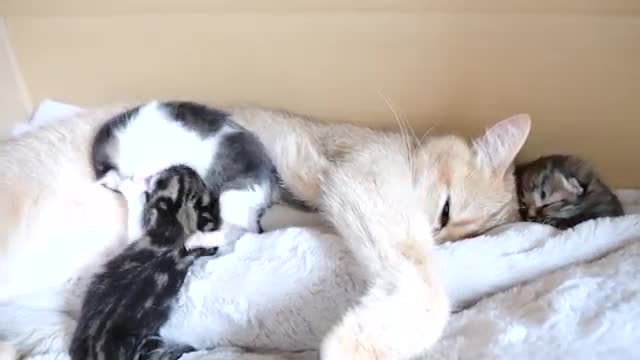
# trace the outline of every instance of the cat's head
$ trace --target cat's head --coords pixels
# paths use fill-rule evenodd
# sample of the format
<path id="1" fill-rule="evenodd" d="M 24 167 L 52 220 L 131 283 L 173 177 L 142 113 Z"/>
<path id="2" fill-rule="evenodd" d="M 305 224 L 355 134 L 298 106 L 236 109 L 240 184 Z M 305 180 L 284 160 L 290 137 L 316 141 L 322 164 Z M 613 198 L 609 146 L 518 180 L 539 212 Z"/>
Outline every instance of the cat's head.
<path id="1" fill-rule="evenodd" d="M 210 231 L 219 228 L 220 221 L 218 201 L 213 196 L 197 172 L 188 166 L 180 165 L 175 165 L 160 172 L 148 180 L 147 187 L 147 201 L 144 214 L 144 222 L 146 228 L 152 227 L 163 224 L 179 224 L 185 233 L 193 233 L 197 231 Z"/>
<path id="2" fill-rule="evenodd" d="M 518 204 L 512 164 L 528 135 L 531 124 L 528 115 L 518 115 L 495 124 L 482 136 L 469 142 L 459 136 L 433 136 L 416 142 L 408 136 L 399 138 L 397 134 L 389 134 L 375 142 L 363 143 L 359 151 L 342 160 L 341 166 L 330 168 L 324 187 L 326 212 L 342 215 L 331 220 L 341 233 L 357 238 L 380 237 L 379 241 L 388 242 L 393 239 L 405 243 L 407 253 L 422 253 L 413 247 L 461 239 L 482 233 L 496 226 L 518 220 Z"/>
<path id="3" fill-rule="evenodd" d="M 550 218 L 567 218 L 575 215 L 577 209 L 576 204 L 579 198 L 585 191 L 584 187 L 574 175 L 574 165 L 571 158 L 563 156 L 557 155 L 553 156 L 543 157 L 529 163 L 518 166 L 516 170 L 516 174 L 518 181 L 518 191 L 520 203 L 520 214 L 524 220 L 544 223 Z M 588 164 L 581 164 L 586 168 Z"/>
<path id="4" fill-rule="evenodd" d="M 420 151 L 423 171 L 428 175 L 426 188 L 428 192 L 427 200 L 430 205 L 427 209 L 436 242 L 454 241 L 483 233 L 492 228 L 518 219 L 518 206 L 517 195 L 513 173 L 513 161 L 526 141 L 532 124 L 528 115 L 517 115 L 500 122 L 488 129 L 483 136 L 478 137 L 470 143 L 456 136 L 435 137 L 423 144 Z"/>

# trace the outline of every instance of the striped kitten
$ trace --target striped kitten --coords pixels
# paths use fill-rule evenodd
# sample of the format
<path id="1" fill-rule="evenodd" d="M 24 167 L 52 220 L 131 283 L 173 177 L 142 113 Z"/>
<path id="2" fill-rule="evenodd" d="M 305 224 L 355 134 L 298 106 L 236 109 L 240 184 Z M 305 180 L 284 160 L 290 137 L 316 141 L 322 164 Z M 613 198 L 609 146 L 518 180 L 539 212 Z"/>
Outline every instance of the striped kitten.
<path id="1" fill-rule="evenodd" d="M 168 319 L 174 301 L 190 266 L 197 257 L 216 254 L 218 248 L 191 248 L 191 239 L 198 239 L 198 230 L 208 231 L 217 229 L 220 225 L 219 210 L 217 201 L 194 170 L 185 166 L 174 166 L 161 172 L 150 181 L 148 194 L 133 181 L 123 181 L 118 188 L 131 205 L 148 196 L 141 215 L 143 235 L 110 261 L 96 274 L 88 288 L 82 307 L 80 318 L 69 350 L 72 360 L 115 359 L 178 359 L 182 353 L 195 350 L 187 345 L 168 345 L 158 335 L 159 329 Z"/>
<path id="2" fill-rule="evenodd" d="M 520 213 L 523 220 L 548 224 L 561 229 L 566 229 L 588 220 L 603 217 L 620 216 L 624 214 L 620 201 L 610 189 L 597 175 L 591 166 L 585 161 L 573 156 L 561 155 L 550 155 L 525 164 L 518 165 L 515 172 L 520 202 Z"/>

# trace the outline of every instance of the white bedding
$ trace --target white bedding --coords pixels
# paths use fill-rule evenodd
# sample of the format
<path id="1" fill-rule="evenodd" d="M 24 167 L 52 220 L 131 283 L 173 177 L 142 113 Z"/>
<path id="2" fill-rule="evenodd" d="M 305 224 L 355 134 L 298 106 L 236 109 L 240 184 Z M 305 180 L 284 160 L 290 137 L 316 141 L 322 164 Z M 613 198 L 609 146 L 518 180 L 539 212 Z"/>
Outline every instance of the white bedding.
<path id="1" fill-rule="evenodd" d="M 598 220 L 582 224 L 573 230 L 559 231 L 547 226 L 532 224 L 512 224 L 480 237 L 439 248 L 436 253 L 443 279 L 455 305 L 460 307 L 506 287 L 510 290 L 487 298 L 465 310 L 454 314 L 443 338 L 426 358 L 448 359 L 579 358 L 636 358 L 635 340 L 640 340 L 640 241 L 640 215 L 630 215 L 622 218 Z M 307 229 L 287 229 L 264 235 L 243 238 L 235 252 L 227 257 L 201 264 L 190 277 L 180 296 L 179 312 L 164 329 L 163 334 L 169 338 L 207 348 L 237 344 L 286 350 L 314 349 L 325 331 L 362 289 L 352 259 L 338 238 L 329 234 Z M 210 352 L 202 352 L 183 357 L 189 359 L 261 359 L 260 355 L 231 352 L 226 348 Z M 287 358 L 312 359 L 317 354 L 307 353 L 287 354 Z M 580 264 L 623 246 L 620 250 L 594 263 Z M 546 276 L 551 271 L 572 263 L 576 264 Z M 518 288 L 510 285 L 535 280 Z M 284 358 L 285 354 L 272 355 L 263 358 Z"/>
<path id="2" fill-rule="evenodd" d="M 568 231 L 558 231 L 548 226 L 533 224 L 510 224 L 483 236 L 438 248 L 435 256 L 442 278 L 456 308 L 465 309 L 453 315 L 442 339 L 424 359 L 638 359 L 640 355 L 635 342 L 640 339 L 640 224 L 640 215 L 629 215 L 621 218 L 590 221 Z M 322 228 L 288 228 L 242 238 L 233 253 L 211 261 L 202 261 L 195 265 L 180 294 L 177 310 L 161 332 L 168 338 L 211 350 L 185 355 L 182 359 L 240 359 L 244 360 L 289 359 L 317 359 L 315 349 L 323 335 L 365 287 L 358 275 L 357 266 L 339 238 Z M 50 342 L 44 345 L 41 358 L 66 358 L 59 350 L 73 326 L 37 330 L 51 333 Z M 640 192 L 628 191 L 620 193 L 628 211 L 637 213 L 640 206 Z M 233 346 L 240 346 L 280 350 L 266 354 L 245 352 Z M 269 216 L 291 223 L 291 215 L 273 212 Z M 77 313 L 77 301 L 71 301 L 68 311 Z M 613 250 L 617 250 L 597 261 L 585 263 L 603 256 Z"/>

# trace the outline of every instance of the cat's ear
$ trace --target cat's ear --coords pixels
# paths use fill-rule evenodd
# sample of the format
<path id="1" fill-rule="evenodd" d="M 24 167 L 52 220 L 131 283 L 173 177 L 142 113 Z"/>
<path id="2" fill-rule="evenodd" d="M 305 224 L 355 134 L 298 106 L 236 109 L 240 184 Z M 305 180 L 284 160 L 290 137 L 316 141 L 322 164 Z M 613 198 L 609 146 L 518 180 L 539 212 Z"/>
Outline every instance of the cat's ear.
<path id="1" fill-rule="evenodd" d="M 526 141 L 530 131 L 531 125 L 531 121 L 529 115 L 525 114 L 519 114 L 499 122 L 487 130 L 485 134 L 473 141 L 473 147 L 476 157 L 482 166 L 489 168 L 492 173 L 498 176 L 504 176 L 510 168 L 516 156 Z"/>
<path id="2" fill-rule="evenodd" d="M 562 186 L 568 191 L 576 195 L 581 195 L 584 191 L 582 185 L 578 182 L 576 178 L 572 177 L 567 179 L 563 176 L 561 176 L 561 178 Z"/>

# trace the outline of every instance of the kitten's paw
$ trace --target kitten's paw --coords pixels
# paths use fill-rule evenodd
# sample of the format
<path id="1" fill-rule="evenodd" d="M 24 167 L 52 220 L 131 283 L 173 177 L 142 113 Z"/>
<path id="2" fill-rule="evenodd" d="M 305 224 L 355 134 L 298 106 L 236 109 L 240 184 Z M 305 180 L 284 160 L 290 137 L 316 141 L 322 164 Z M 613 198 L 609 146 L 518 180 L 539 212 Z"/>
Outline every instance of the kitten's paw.
<path id="1" fill-rule="evenodd" d="M 101 185 L 113 191 L 119 191 L 119 187 L 122 181 L 122 179 L 120 175 L 114 170 L 110 170 L 101 178 L 97 181 L 99 185 Z"/>
<path id="2" fill-rule="evenodd" d="M 197 248 L 189 250 L 187 250 L 187 253 L 191 256 L 198 258 L 196 257 L 205 257 L 214 256 L 218 254 L 219 248 L 217 247 L 214 247 L 210 248 Z"/>
<path id="3" fill-rule="evenodd" d="M 225 244 L 225 235 L 223 231 L 217 230 L 219 231 L 207 232 L 198 232 L 190 236 L 185 242 L 185 248 L 189 251 L 199 248 L 217 248 Z"/>
<path id="4" fill-rule="evenodd" d="M 181 355 L 187 354 L 185 353 L 195 352 L 196 350 L 193 346 L 187 345 L 177 345 L 170 347 L 166 352 L 166 357 L 163 357 L 163 359 L 172 360 L 177 360 L 183 356 Z"/>

